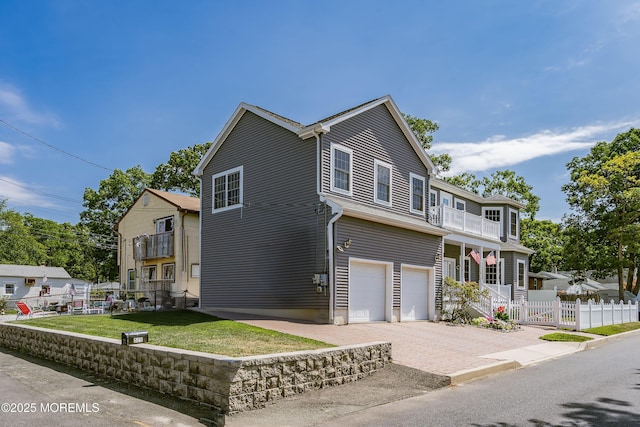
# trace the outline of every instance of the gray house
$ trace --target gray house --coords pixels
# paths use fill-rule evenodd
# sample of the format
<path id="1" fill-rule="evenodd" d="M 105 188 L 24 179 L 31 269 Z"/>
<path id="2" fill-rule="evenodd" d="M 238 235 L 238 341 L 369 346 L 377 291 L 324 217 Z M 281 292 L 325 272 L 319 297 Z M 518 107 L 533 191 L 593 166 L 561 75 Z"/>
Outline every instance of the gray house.
<path id="1" fill-rule="evenodd" d="M 390 96 L 385 96 L 306 126 L 253 105 L 240 104 L 193 173 L 201 179 L 201 307 L 341 324 L 357 322 L 426 320 L 436 318 L 441 301 L 442 274 L 445 256 L 458 257 L 448 274 L 464 273 L 463 262 L 466 248 L 474 248 L 484 241 L 486 250 L 508 246 L 503 255 L 518 252 L 521 247 L 495 232 L 489 236 L 475 235 L 476 229 L 456 228 L 447 209 L 438 217 L 437 207 L 446 195 L 447 184 L 433 177 L 434 167 Z M 507 223 L 510 206 L 519 207 L 506 199 L 490 203 L 502 206 L 503 222 L 485 220 L 496 227 Z M 483 201 L 477 195 L 459 190 L 469 201 L 466 207 L 478 210 Z M 465 238 L 470 239 L 468 245 L 459 245 Z M 436 198 L 430 203 L 434 189 Z"/>

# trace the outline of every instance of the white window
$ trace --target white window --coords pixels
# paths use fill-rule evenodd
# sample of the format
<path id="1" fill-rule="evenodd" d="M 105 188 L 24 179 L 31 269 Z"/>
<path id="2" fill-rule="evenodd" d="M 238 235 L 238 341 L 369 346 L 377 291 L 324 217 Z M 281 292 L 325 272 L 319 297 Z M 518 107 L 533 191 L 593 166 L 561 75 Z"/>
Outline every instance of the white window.
<path id="1" fill-rule="evenodd" d="M 429 192 L 429 207 L 433 207 L 437 206 L 437 191 L 432 189 L 430 189 Z"/>
<path id="2" fill-rule="evenodd" d="M 129 270 L 128 271 L 128 289 L 131 290 L 135 289 L 135 270 L 131 269 Z"/>
<path id="3" fill-rule="evenodd" d="M 469 257 L 465 257 L 464 260 L 464 280 L 465 282 L 469 282 L 471 281 L 470 277 L 470 270 L 471 266 L 470 263 L 470 259 Z"/>
<path id="4" fill-rule="evenodd" d="M 486 265 L 486 259 L 485 261 L 485 283 L 490 284 L 498 284 L 497 274 L 498 270 L 496 264 L 490 265 Z M 500 274 L 500 284 L 504 284 L 504 260 L 502 257 L 498 262 Z"/>
<path id="5" fill-rule="evenodd" d="M 212 212 L 217 212 L 231 209 L 241 207 L 243 202 L 243 166 L 235 168 L 212 176 L 213 182 L 213 201 Z"/>
<path id="6" fill-rule="evenodd" d="M 500 223 L 500 236 L 504 235 L 503 234 L 502 217 L 502 209 L 498 207 L 482 207 L 482 214 L 484 218 Z"/>
<path id="7" fill-rule="evenodd" d="M 175 265 L 174 263 L 170 263 L 168 264 L 163 264 L 162 267 L 162 279 L 164 280 L 168 280 L 172 281 L 174 280 L 175 270 Z"/>
<path id="8" fill-rule="evenodd" d="M 15 283 L 5 283 L 5 287 L 4 291 L 6 295 L 13 295 L 15 292 Z"/>
<path id="9" fill-rule="evenodd" d="M 440 204 L 444 206 L 452 207 L 453 203 L 453 196 L 449 193 L 448 193 L 441 191 L 440 194 Z"/>
<path id="10" fill-rule="evenodd" d="M 150 281 L 155 281 L 156 279 L 156 266 L 148 266 L 142 268 L 142 278 L 145 283 L 147 283 Z"/>
<path id="11" fill-rule="evenodd" d="M 391 206 L 392 176 L 392 167 L 388 164 L 374 159 L 374 180 L 375 184 L 374 195 L 374 202 L 380 204 Z"/>
<path id="12" fill-rule="evenodd" d="M 333 144 L 331 147 L 331 190 L 343 194 L 348 195 L 352 195 L 352 182 L 353 152 L 348 148 Z"/>
<path id="13" fill-rule="evenodd" d="M 416 175 L 410 173 L 411 191 L 411 203 L 410 212 L 418 214 L 424 214 L 425 208 L 425 190 L 426 186 L 424 177 Z"/>
<path id="14" fill-rule="evenodd" d="M 198 264 L 191 264 L 191 277 L 195 278 L 199 278 L 200 276 L 200 265 Z"/>
<path id="15" fill-rule="evenodd" d="M 519 216 L 518 211 L 513 209 L 509 209 L 509 237 L 513 239 L 519 239 Z"/>
<path id="16" fill-rule="evenodd" d="M 467 210 L 466 209 L 466 201 L 461 199 L 456 198 L 454 202 L 454 205 L 455 209 L 463 211 Z"/>
<path id="17" fill-rule="evenodd" d="M 169 217 L 168 217 L 156 220 L 156 232 L 159 233 L 165 233 L 172 232 L 174 229 L 173 224 L 174 220 L 173 216 Z"/>
<path id="18" fill-rule="evenodd" d="M 524 260 L 517 260 L 517 282 L 516 284 L 519 289 L 524 289 L 526 285 L 526 261 Z"/>

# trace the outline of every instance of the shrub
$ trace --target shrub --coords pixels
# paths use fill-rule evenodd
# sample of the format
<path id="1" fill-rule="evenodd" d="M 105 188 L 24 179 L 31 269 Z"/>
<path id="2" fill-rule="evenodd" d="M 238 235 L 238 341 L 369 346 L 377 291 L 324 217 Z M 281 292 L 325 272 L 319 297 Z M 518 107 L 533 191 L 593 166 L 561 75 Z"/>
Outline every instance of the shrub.
<path id="1" fill-rule="evenodd" d="M 479 302 L 482 297 L 488 297 L 488 290 L 481 291 L 478 284 L 474 282 L 469 282 L 461 283 L 450 277 L 446 277 L 444 281 L 443 292 L 443 302 L 442 319 L 449 322 L 460 323 L 468 323 L 472 320 L 470 315 L 468 309 L 472 303 Z"/>

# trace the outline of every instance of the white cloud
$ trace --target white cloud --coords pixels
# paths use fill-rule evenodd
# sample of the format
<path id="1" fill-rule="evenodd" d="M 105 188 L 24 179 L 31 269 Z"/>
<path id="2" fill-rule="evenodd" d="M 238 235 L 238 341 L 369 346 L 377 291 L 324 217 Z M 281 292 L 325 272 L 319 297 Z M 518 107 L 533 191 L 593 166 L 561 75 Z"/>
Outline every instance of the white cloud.
<path id="1" fill-rule="evenodd" d="M 13 146 L 5 142 L 1 141 L 0 142 L 0 164 L 11 164 L 15 149 Z"/>
<path id="2" fill-rule="evenodd" d="M 640 125 L 640 120 L 614 123 L 591 125 L 574 128 L 565 132 L 556 132 L 548 130 L 544 130 L 535 134 L 523 137 L 508 139 L 501 135 L 494 136 L 484 141 L 472 142 L 446 142 L 434 143 L 430 152 L 437 154 L 448 153 L 453 159 L 451 171 L 446 175 L 452 175 L 464 172 L 478 172 L 502 168 L 545 156 L 589 148 L 599 141 L 612 138 L 610 133 Z"/>
<path id="3" fill-rule="evenodd" d="M 49 208 L 55 206 L 55 205 L 40 195 L 28 189 L 28 185 L 9 177 L 0 175 L 0 199 L 8 199 L 9 204 L 13 206 L 32 207 L 30 206 L 45 207 Z"/>
<path id="4" fill-rule="evenodd" d="M 13 120 L 19 121 L 31 124 L 59 126 L 59 120 L 53 114 L 45 112 L 39 112 L 29 105 L 27 101 L 20 91 L 12 86 L 0 83 L 0 112 L 2 116 L 9 117 Z"/>

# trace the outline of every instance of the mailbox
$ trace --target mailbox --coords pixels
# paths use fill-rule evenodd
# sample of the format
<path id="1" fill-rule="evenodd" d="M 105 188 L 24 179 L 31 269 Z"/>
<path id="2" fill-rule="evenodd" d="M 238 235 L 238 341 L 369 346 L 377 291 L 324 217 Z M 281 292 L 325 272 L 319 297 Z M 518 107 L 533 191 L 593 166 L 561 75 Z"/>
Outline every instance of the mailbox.
<path id="1" fill-rule="evenodd" d="M 121 336 L 122 338 L 122 345 L 126 345 L 144 343 L 148 342 L 148 332 L 144 331 L 135 331 L 131 332 L 123 332 Z"/>

